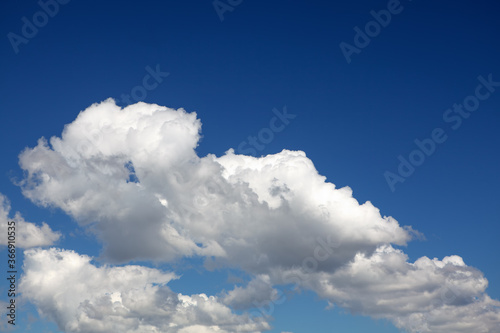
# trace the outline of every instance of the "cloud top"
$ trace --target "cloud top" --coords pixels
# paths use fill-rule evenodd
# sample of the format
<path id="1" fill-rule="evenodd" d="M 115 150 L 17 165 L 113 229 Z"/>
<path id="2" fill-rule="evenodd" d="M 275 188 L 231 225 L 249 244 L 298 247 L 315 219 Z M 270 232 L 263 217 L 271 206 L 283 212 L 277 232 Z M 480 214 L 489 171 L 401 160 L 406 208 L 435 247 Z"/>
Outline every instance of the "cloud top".
<path id="1" fill-rule="evenodd" d="M 486 332 L 500 323 L 497 301 L 491 300 L 485 293 L 487 281 L 480 272 L 466 265 L 459 256 L 450 256 L 442 260 L 422 258 L 411 264 L 405 254 L 393 246 L 407 244 L 415 233 L 410 227 L 402 227 L 394 218 L 380 215 L 380 210 L 368 202 L 360 204 L 353 196 L 350 187 L 337 188 L 319 173 L 304 152 L 285 150 L 277 154 L 255 157 L 235 154 L 230 148 L 223 156 L 208 155 L 200 158 L 195 151 L 200 137 L 201 123 L 195 114 L 151 104 L 140 103 L 121 109 L 111 99 L 83 110 L 71 124 L 66 125 L 60 137 L 53 137 L 48 141 L 42 138 L 35 147 L 24 150 L 20 155 L 20 165 L 27 175 L 21 184 L 24 195 L 39 205 L 58 207 L 95 233 L 104 245 L 104 258 L 117 262 L 136 260 L 171 261 L 184 257 L 203 256 L 207 268 L 238 267 L 255 277 L 246 288 L 238 287 L 224 295 L 224 303 L 243 309 L 267 296 L 276 298 L 275 285 L 294 283 L 299 287 L 312 290 L 325 299 L 355 312 L 391 320 L 397 326 L 412 332 L 468 332 L 472 324 Z M 202 329 L 185 327 L 185 332 Z"/>

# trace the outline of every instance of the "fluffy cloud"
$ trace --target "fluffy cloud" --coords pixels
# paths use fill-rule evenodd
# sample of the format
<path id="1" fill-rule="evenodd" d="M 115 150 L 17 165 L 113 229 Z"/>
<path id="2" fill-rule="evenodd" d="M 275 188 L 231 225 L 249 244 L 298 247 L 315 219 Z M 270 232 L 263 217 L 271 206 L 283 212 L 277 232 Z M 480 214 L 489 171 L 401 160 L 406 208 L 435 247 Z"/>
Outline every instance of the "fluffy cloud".
<path id="1" fill-rule="evenodd" d="M 353 312 L 369 315 L 373 317 L 390 319 L 396 326 L 410 332 L 430 332 L 435 333 L 458 332 L 480 332 L 492 332 L 500 326 L 500 302 L 491 299 L 485 292 L 488 282 L 480 271 L 466 265 L 459 256 L 449 256 L 441 260 L 422 257 L 411 264 L 403 252 L 390 246 L 381 246 L 370 257 L 359 253 L 352 262 L 333 273 L 317 272 L 309 273 L 295 272 L 302 287 L 316 291 L 320 296 Z"/>
<path id="2" fill-rule="evenodd" d="M 200 255 L 215 258 L 213 264 L 237 264 L 252 272 L 266 272 L 270 267 L 300 264 L 303 254 L 310 252 L 318 237 L 329 233 L 342 241 L 343 245 L 329 261 L 324 263 L 325 269 L 332 269 L 350 261 L 359 251 L 371 253 L 381 244 L 392 243 L 403 245 L 411 238 L 410 233 L 390 217 L 381 217 L 378 209 L 368 202 L 361 205 L 353 198 L 350 188 L 337 189 L 315 170 L 313 163 L 302 152 L 284 151 L 278 154 L 259 158 L 237 155 L 231 151 L 219 158 L 212 155 L 200 158 L 195 153 L 201 125 L 195 114 L 142 103 L 134 104 L 122 110 L 111 100 L 92 106 L 80 113 L 76 120 L 65 127 L 61 138 L 41 139 L 37 146 L 20 153 L 20 165 L 28 174 L 23 183 L 23 193 L 38 204 L 60 207 L 83 225 L 90 225 L 106 246 L 106 255 L 113 260 L 124 261 L 135 259 L 169 260 L 182 256 Z"/>
<path id="3" fill-rule="evenodd" d="M 51 245 L 61 237 L 60 233 L 52 231 L 50 227 L 45 222 L 40 226 L 30 222 L 26 222 L 18 211 L 13 218 L 9 218 L 10 208 L 11 210 L 9 199 L 0 193 L 0 235 L 3 235 L 0 239 L 0 245 L 7 245 L 8 241 L 7 237 L 8 233 L 8 221 L 15 221 L 16 235 L 15 244 L 17 247 L 26 248 L 41 246 Z"/>
<path id="4" fill-rule="evenodd" d="M 457 332 L 466 332 L 470 324 L 489 329 L 500 321 L 496 303 L 484 293 L 487 283 L 480 272 L 467 266 L 456 255 L 439 261 L 422 258 L 410 264 L 404 254 L 390 245 L 406 245 L 414 233 L 411 227 L 401 227 L 395 219 L 384 216 L 369 202 L 358 204 L 349 187 L 337 188 L 319 174 L 304 152 L 284 150 L 279 153 L 258 158 L 235 154 L 231 149 L 222 157 L 211 155 L 200 157 L 194 152 L 200 137 L 201 124 L 195 114 L 150 104 L 140 103 L 121 109 L 111 99 L 82 111 L 74 122 L 65 126 L 61 138 L 40 139 L 36 147 L 27 149 L 20 154 L 20 165 L 28 174 L 21 185 L 24 195 L 40 205 L 58 207 L 92 230 L 104 244 L 104 256 L 110 260 L 124 262 L 135 259 L 167 261 L 182 257 L 201 256 L 206 258 L 205 265 L 209 268 L 229 266 L 241 268 L 256 277 L 246 288 L 238 287 L 224 295 L 224 302 L 240 309 L 262 301 L 263 296 L 276 297 L 273 285 L 294 282 L 300 287 L 314 290 L 321 296 L 354 312 L 390 319 L 399 327 L 415 331 L 444 332 L 451 327 Z M 459 294 L 451 303 L 442 301 L 447 289 Z"/>
<path id="5" fill-rule="evenodd" d="M 166 284 L 177 277 L 173 274 L 141 266 L 111 267 L 107 266 L 97 267 L 91 263 L 91 258 L 71 251 L 52 248 L 48 250 L 34 249 L 25 251 L 24 274 L 20 284 L 23 296 L 36 305 L 41 313 L 57 323 L 60 329 L 65 332 L 84 332 L 88 333 L 107 332 L 141 333 L 150 332 L 181 333 L 196 332 L 218 333 L 239 332 L 258 332 L 269 329 L 269 325 L 259 318 L 251 319 L 246 315 L 236 315 L 215 297 L 202 294 L 188 296 L 175 293 L 168 288 Z"/>

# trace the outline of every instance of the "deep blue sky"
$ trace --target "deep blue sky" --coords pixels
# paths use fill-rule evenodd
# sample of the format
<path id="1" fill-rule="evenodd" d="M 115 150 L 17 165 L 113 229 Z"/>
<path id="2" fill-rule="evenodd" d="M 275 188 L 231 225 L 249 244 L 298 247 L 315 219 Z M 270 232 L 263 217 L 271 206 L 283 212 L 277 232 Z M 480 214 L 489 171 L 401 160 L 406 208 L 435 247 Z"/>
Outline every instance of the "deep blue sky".
<path id="1" fill-rule="evenodd" d="M 499 158 L 500 87 L 455 131 L 442 120 L 444 111 L 474 92 L 480 75 L 500 81 L 499 6 L 497 1 L 402 1 L 403 10 L 348 64 L 339 47 L 340 42 L 353 43 L 355 25 L 362 27 L 371 20 L 370 11 L 385 9 L 388 1 L 244 1 L 220 20 L 210 1 L 70 1 L 26 44 L 21 44 L 17 55 L 6 35 L 11 31 L 21 36 L 24 15 L 30 20 L 40 8 L 36 1 L 6 0 L 0 6 L 1 55 L 0 70 L 1 147 L 0 191 L 11 199 L 13 210 L 20 210 L 28 221 L 47 221 L 53 228 L 67 234 L 77 228 L 75 223 L 59 211 L 39 208 L 24 198 L 12 179 L 21 176 L 17 155 L 27 146 L 35 146 L 37 138 L 60 135 L 64 125 L 74 120 L 80 110 L 109 97 L 118 98 L 141 84 L 147 66 L 171 73 L 158 87 L 147 94 L 144 101 L 197 112 L 203 124 L 203 137 L 198 150 L 201 157 L 209 153 L 220 155 L 268 125 L 273 115 L 272 109 L 287 106 L 288 112 L 298 116 L 260 153 L 276 153 L 285 148 L 305 151 L 321 173 L 338 186 L 350 186 L 359 202 L 370 200 L 385 215 L 392 215 L 403 225 L 411 225 L 426 235 L 427 241 L 413 241 L 405 250 L 412 260 L 424 255 L 434 258 L 454 254 L 462 256 L 466 263 L 483 271 L 490 282 L 488 293 L 496 299 L 500 299 L 500 269 L 495 258 L 500 251 Z M 303 294 L 281 306 L 275 313 L 275 331 L 307 332 L 311 324 L 317 325 L 314 332 L 398 332 L 392 326 L 360 318 L 324 312 L 324 302 L 318 302 L 313 295 Z M 415 147 L 414 140 L 427 138 L 436 127 L 444 128 L 449 137 L 403 184 L 397 184 L 395 193 L 391 191 L 383 175 L 385 171 L 396 172 L 399 155 L 408 156 Z M 59 245 L 92 255 L 99 254 L 99 245 L 93 239 L 67 236 Z M 186 271 L 186 282 L 174 284 L 176 291 L 188 293 L 198 280 L 195 271 Z M 332 330 L 333 322 L 342 322 L 344 329 Z M 212 280 L 226 277 L 213 273 Z M 301 303 L 311 303 L 305 311 Z"/>

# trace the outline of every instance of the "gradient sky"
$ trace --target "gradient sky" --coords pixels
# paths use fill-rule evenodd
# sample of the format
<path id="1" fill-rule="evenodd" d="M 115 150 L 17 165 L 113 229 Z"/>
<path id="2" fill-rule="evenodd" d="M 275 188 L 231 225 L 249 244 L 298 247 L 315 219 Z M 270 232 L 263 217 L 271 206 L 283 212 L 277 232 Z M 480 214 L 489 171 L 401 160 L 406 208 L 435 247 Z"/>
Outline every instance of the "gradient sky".
<path id="1" fill-rule="evenodd" d="M 219 157 L 232 147 L 238 152 L 239 145 L 268 126 L 276 108 L 297 116 L 258 151 L 257 156 L 278 153 L 284 149 L 304 151 L 320 173 L 339 188 L 349 185 L 360 204 L 368 200 L 384 215 L 391 215 L 402 225 L 410 225 L 426 237 L 401 247 L 412 262 L 423 256 L 440 259 L 451 254 L 461 256 L 467 265 L 478 268 L 489 281 L 487 295 L 500 300 L 500 269 L 497 258 L 500 252 L 499 155 L 500 86 L 454 129 L 455 121 L 443 119 L 449 109 L 475 94 L 481 76 L 500 83 L 499 6 L 497 1 L 401 1 L 399 13 L 347 61 L 339 44 L 355 44 L 356 27 L 363 29 L 373 18 L 369 11 L 388 9 L 388 1 L 244 1 L 219 16 L 211 1 L 72 1 L 60 6 L 57 13 L 26 42 L 13 45 L 10 33 L 22 36 L 23 16 L 33 23 L 33 15 L 42 9 L 37 1 L 7 1 L 1 4 L 0 82 L 1 136 L 0 192 L 11 201 L 11 217 L 18 210 L 27 222 L 46 223 L 64 236 L 54 246 L 98 258 L 103 244 L 60 209 L 37 206 L 23 195 L 17 182 L 24 178 L 18 155 L 27 147 L 34 147 L 40 137 L 60 136 L 65 125 L 74 121 L 80 111 L 111 96 L 120 107 L 129 104 L 122 96 L 138 90 L 149 71 L 157 69 L 168 74 L 143 98 L 131 98 L 131 102 L 143 101 L 195 113 L 202 122 L 202 138 L 196 150 L 200 158 L 212 153 Z M 400 333 L 389 321 L 353 315 L 341 308 L 326 309 L 327 302 L 310 291 L 302 291 L 274 308 L 271 332 L 361 332 Z M 173 291 L 185 294 L 200 293 L 214 294 L 234 288 L 230 275 L 248 281 L 251 275 L 238 270 L 206 271 L 199 257 L 172 263 L 132 262 L 175 272 L 183 277 L 168 284 Z M 435 128 L 442 128 L 447 136 L 414 172 L 391 190 L 385 176 L 387 171 L 397 174 L 400 155 L 407 159 L 417 147 L 414 141 L 428 139 Z M 39 318 L 34 305 L 27 303 L 18 314 L 18 332 L 62 332 L 48 318 Z M 1 300 L 6 301 L 5 285 L 0 284 Z M 0 246 L 0 255 L 6 259 L 5 246 Z"/>

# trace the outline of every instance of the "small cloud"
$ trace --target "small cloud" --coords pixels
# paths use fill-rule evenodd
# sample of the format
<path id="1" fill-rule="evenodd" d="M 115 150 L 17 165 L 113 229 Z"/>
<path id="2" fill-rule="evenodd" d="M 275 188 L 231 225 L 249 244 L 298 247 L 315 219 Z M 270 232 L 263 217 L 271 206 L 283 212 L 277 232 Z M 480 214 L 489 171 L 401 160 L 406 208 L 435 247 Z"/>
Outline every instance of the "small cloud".
<path id="1" fill-rule="evenodd" d="M 0 245 L 8 245 L 8 232 L 10 231 L 15 232 L 15 247 L 26 248 L 52 245 L 60 239 L 61 235 L 59 232 L 54 232 L 44 221 L 41 226 L 30 222 L 26 222 L 20 213 L 16 212 L 13 218 L 9 217 L 10 210 L 11 208 L 10 203 L 7 197 L 0 193 L 0 235 L 3 235 L 0 239 Z M 15 229 L 9 229 L 9 227 L 15 227 Z"/>

